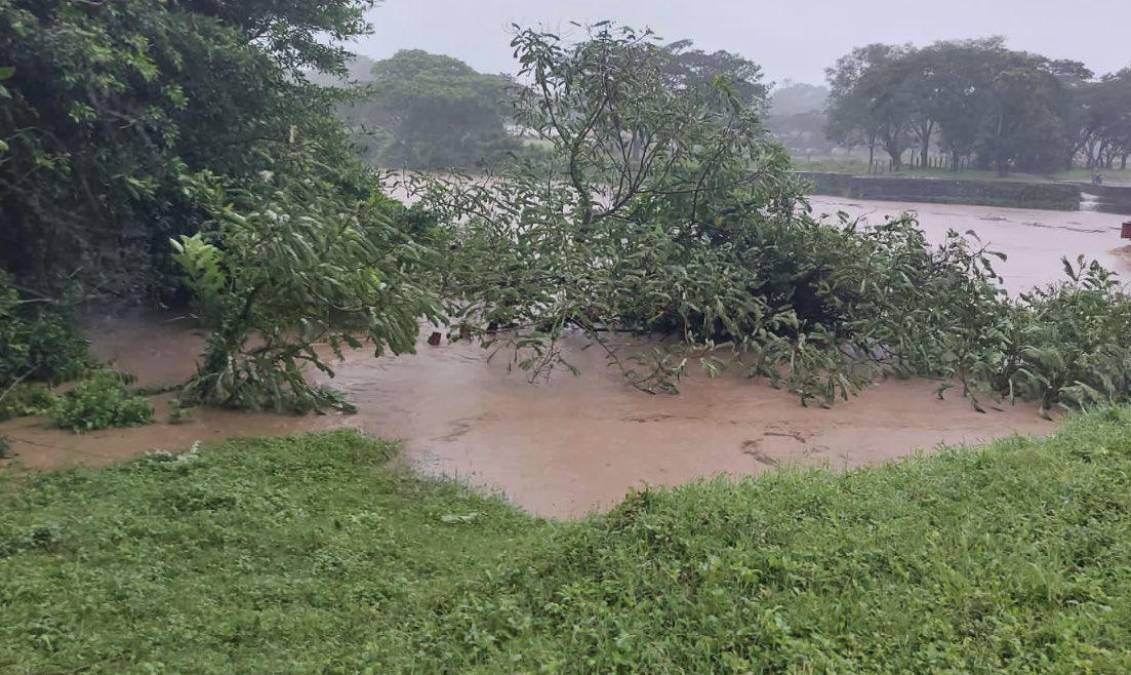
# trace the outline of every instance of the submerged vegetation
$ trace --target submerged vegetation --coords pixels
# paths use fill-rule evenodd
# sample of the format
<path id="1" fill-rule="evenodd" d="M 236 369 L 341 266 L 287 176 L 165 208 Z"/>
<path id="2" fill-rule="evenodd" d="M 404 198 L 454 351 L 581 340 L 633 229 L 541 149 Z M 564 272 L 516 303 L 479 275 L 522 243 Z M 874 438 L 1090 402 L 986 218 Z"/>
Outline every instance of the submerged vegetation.
<path id="1" fill-rule="evenodd" d="M 210 336 L 197 373 L 182 391 L 182 403 L 299 412 L 349 408 L 339 394 L 309 384 L 308 369 L 332 374 L 332 357 L 364 344 L 378 355 L 413 350 L 420 321 L 449 322 L 454 334 L 479 336 L 490 348 L 512 347 L 517 363 L 537 376 L 563 365 L 557 343 L 568 331 L 585 334 L 642 390 L 674 390 L 687 367 L 738 367 L 796 393 L 802 402 L 828 405 L 887 375 L 932 377 L 959 384 L 976 406 L 1017 397 L 1076 408 L 1131 396 L 1131 302 L 1109 273 L 1084 260 L 1070 265 L 1067 283 L 1016 298 L 1005 297 L 993 267 L 998 255 L 957 232 L 933 248 L 909 218 L 874 227 L 813 219 L 785 153 L 764 128 L 767 91 L 758 66 L 733 54 L 693 51 L 687 42 L 665 45 L 651 32 L 598 23 L 578 43 L 535 30 L 518 31 L 512 45 L 519 66 L 513 122 L 541 151 L 514 155 L 486 178 L 430 177 L 418 186 L 422 203 L 408 210 L 380 194 L 379 179 L 351 152 L 347 130 L 332 115 L 344 94 L 309 82 L 311 73 L 342 73 L 346 54 L 337 44 L 367 31 L 365 1 L 248 3 L 237 9 L 205 3 L 103 3 L 84 10 L 69 2 L 0 1 L 6 103 L 0 176 L 12 198 L 3 202 L 5 266 L 23 292 L 4 290 L 0 311 L 35 324 L 0 352 L 0 386 L 22 378 L 56 381 L 71 357 L 62 316 L 27 304 L 42 297 L 49 308 L 62 296 L 151 298 L 191 304 Z M 432 99 L 405 83 L 405 72 L 423 72 L 470 102 L 498 132 L 498 111 L 487 102 L 504 84 L 421 53 L 406 53 L 377 69 L 376 89 Z M 611 333 L 668 335 L 665 346 L 631 359 L 620 354 Z"/>
<path id="2" fill-rule="evenodd" d="M 432 264 L 430 251 L 395 219 L 400 212 L 379 195 L 341 197 L 318 178 L 322 170 L 313 159 L 316 153 L 302 150 L 286 161 L 303 162 L 301 167 L 286 166 L 247 189 L 233 194 L 218 186 L 211 187 L 213 223 L 205 232 L 174 242 L 176 261 L 185 272 L 201 322 L 211 332 L 201 367 L 183 392 L 182 401 L 238 408 L 301 412 L 347 407 L 338 394 L 309 384 L 304 366 L 312 366 L 330 375 L 329 356 L 341 357 L 343 348 L 361 348 L 363 338 L 376 355 L 414 350 L 419 318 L 438 316 L 437 302 L 418 280 Z M 328 345 L 330 354 L 319 353 L 317 345 Z"/>
<path id="3" fill-rule="evenodd" d="M 157 454 L 122 466 L 0 479 L 0 669 L 29 673 L 87 667 L 114 672 L 266 670 L 270 671 L 687 672 L 815 671 L 1120 672 L 1131 668 L 1131 548 L 1131 411 L 1111 410 L 1077 418 L 1046 441 L 1010 439 L 983 450 L 952 450 L 894 465 L 843 473 L 787 470 L 735 484 L 723 480 L 633 495 L 608 515 L 560 525 L 539 521 L 454 485 L 420 480 L 391 460 L 395 448 L 346 432 L 275 440 L 235 441 L 178 456 Z"/>
<path id="4" fill-rule="evenodd" d="M 153 421 L 154 411 L 145 399 L 128 388 L 129 378 L 109 371 L 98 371 L 79 383 L 70 391 L 59 397 L 52 409 L 53 421 L 57 426 L 77 432 L 86 432 L 104 429 L 147 425 Z"/>
<path id="5" fill-rule="evenodd" d="M 993 266 L 1005 256 L 981 246 L 974 233 L 955 233 L 934 247 L 910 217 L 871 227 L 813 219 L 781 149 L 767 137 L 758 104 L 739 92 L 757 90 L 758 70 L 742 69 L 703 77 L 672 66 L 672 55 L 649 34 L 602 24 L 582 43 L 568 45 L 555 35 L 526 31 L 513 42 L 524 76 L 533 80 L 518 103 L 517 119 L 548 146 L 545 159 L 505 165 L 492 180 L 434 177 L 422 180 L 423 203 L 452 227 L 445 291 L 462 332 L 478 333 L 489 347 L 513 349 L 515 362 L 537 376 L 564 365 L 557 343 L 568 332 L 578 332 L 605 349 L 634 385 L 649 391 L 676 389 L 680 376 L 697 361 L 711 373 L 730 364 L 796 393 L 802 401 L 828 405 L 887 375 L 938 377 L 941 392 L 956 381 L 975 406 L 1018 398 L 1077 408 L 1131 396 L 1131 346 L 1122 338 L 1131 332 L 1131 301 L 1111 273 L 1088 261 L 1066 262 L 1066 282 L 1016 298 L 1007 297 Z M 674 335 L 667 346 L 622 360 L 609 333 Z"/>

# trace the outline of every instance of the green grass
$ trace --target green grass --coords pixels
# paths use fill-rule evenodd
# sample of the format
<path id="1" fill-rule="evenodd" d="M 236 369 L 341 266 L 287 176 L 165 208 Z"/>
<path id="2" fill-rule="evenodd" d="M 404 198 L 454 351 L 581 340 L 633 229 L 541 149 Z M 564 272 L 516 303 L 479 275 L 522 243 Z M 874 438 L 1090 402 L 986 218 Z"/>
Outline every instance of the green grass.
<path id="1" fill-rule="evenodd" d="M 417 479 L 393 461 L 395 447 L 346 432 L 286 439 L 229 442 L 180 459 L 153 457 L 109 469 L 8 477 L 0 488 L 0 672 L 262 672 L 629 672 L 1126 672 L 1131 669 L 1131 410 L 1114 410 L 1074 419 L 1045 442 L 1013 439 L 982 450 L 953 450 L 907 463 L 846 473 L 788 470 L 735 485 L 721 480 L 633 496 L 609 515 L 574 523 L 545 523 L 454 485 Z"/>
<path id="2" fill-rule="evenodd" d="M 1018 173 L 1002 177 L 994 171 L 967 169 L 956 173 L 947 169 L 923 168 L 913 168 L 907 167 L 898 172 L 890 173 L 886 172 L 879 175 L 897 177 L 927 177 L 965 180 L 1023 182 L 1029 183 L 1074 182 L 1090 183 L 1094 172 L 1084 169 L 1058 172 L 1050 175 L 1038 175 Z M 792 165 L 796 171 L 858 175 L 869 175 L 867 160 L 851 159 L 820 159 L 806 160 L 802 158 L 795 158 Z M 1131 185 L 1131 170 L 1121 170 L 1115 169 L 1098 171 L 1105 177 L 1105 184 L 1114 186 Z"/>

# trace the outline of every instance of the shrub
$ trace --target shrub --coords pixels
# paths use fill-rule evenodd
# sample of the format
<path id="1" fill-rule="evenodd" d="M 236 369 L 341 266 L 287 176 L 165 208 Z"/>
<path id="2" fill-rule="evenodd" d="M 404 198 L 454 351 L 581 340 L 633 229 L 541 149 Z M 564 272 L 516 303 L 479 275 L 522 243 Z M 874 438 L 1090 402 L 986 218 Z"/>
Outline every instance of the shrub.
<path id="1" fill-rule="evenodd" d="M 229 191 L 221 184 L 206 186 L 213 198 L 214 226 L 206 233 L 174 241 L 175 259 L 183 270 L 204 325 L 211 331 L 202 363 L 180 398 L 189 406 L 200 403 L 240 409 L 264 409 L 296 413 L 349 408 L 340 395 L 308 383 L 305 370 L 311 367 L 333 376 L 328 359 L 314 348 L 324 342 L 338 358 L 344 347 L 359 348 L 364 338 L 376 354 L 411 352 L 415 347 L 419 316 L 437 317 L 439 309 L 429 290 L 425 261 L 431 254 L 405 227 L 427 228 L 426 222 L 393 221 L 392 216 L 403 217 L 380 195 L 359 199 L 333 192 L 327 182 L 331 172 L 317 161 L 317 147 L 296 147 L 277 163 L 289 168 L 267 176 L 251 190 Z M 302 181 L 286 180 L 287 175 L 305 175 Z"/>
<path id="2" fill-rule="evenodd" d="M 46 386 L 39 384 L 19 384 L 2 393 L 0 400 L 0 421 L 19 417 L 48 414 L 53 410 L 57 399 Z"/>
<path id="3" fill-rule="evenodd" d="M 0 270 L 0 391 L 16 382 L 27 380 L 54 382 L 65 381 L 79 375 L 89 364 L 85 342 L 76 335 L 66 318 L 53 304 L 22 298 L 7 274 Z"/>
<path id="4" fill-rule="evenodd" d="M 1014 309 L 1014 338 L 1011 342 L 1013 353 L 1004 367 L 1008 376 L 1007 392 L 1011 395 L 1040 402 L 1045 410 L 1055 406 L 1082 408 L 1107 402 L 1127 400 L 1131 395 L 1131 299 L 1116 280 L 1115 275 L 1095 262 L 1088 263 L 1081 257 L 1074 266 L 1069 260 L 1063 261 L 1068 279 L 1065 283 L 1037 289 L 1021 297 Z"/>
<path id="5" fill-rule="evenodd" d="M 77 384 L 73 390 L 60 397 L 53 412 L 54 421 L 59 427 L 79 432 L 91 431 L 110 428 L 139 426 L 152 423 L 154 412 L 146 400 L 130 391 L 125 378 L 120 374 L 107 371 L 98 371 L 89 378 Z"/>

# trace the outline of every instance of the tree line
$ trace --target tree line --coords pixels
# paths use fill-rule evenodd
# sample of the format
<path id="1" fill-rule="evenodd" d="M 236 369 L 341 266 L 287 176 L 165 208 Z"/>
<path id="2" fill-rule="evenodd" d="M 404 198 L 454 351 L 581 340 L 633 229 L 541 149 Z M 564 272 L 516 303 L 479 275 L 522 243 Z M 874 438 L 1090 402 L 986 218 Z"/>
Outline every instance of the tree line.
<path id="1" fill-rule="evenodd" d="M 322 83 L 352 86 L 349 98 L 338 106 L 338 111 L 362 157 L 371 165 L 387 169 L 484 169 L 516 156 L 536 156 L 547 147 L 518 121 L 515 108 L 526 86 L 511 75 L 481 73 L 454 57 L 417 50 L 403 50 L 388 59 L 374 62 L 364 57 L 354 57 L 347 65 L 351 76 L 345 80 L 319 79 Z M 764 108 L 768 90 L 761 80 L 761 67 L 745 58 L 726 51 L 707 52 L 696 48 L 690 39 L 667 44 L 658 50 L 668 75 L 704 82 L 719 75 L 732 79 L 742 102 Z"/>
<path id="2" fill-rule="evenodd" d="M 1002 38 L 939 42 L 922 48 L 909 45 L 872 44 L 855 49 L 827 71 L 830 94 L 827 131 L 830 138 L 843 145 L 867 148 L 871 161 L 880 150 L 897 170 L 910 160 L 920 166 L 930 166 L 932 148 L 943 154 L 951 168 L 967 165 L 1004 175 L 1014 171 L 1044 173 L 1071 169 L 1079 163 L 1090 169 L 1125 167 L 1131 154 L 1131 67 L 1099 78 L 1082 63 L 1007 49 Z"/>
<path id="3" fill-rule="evenodd" d="M 688 39 L 667 44 L 660 49 L 670 72 L 690 71 L 702 79 L 725 74 L 741 84 L 741 100 L 766 112 L 766 124 L 792 153 L 827 152 L 838 146 L 867 148 L 871 164 L 881 152 L 896 171 L 905 165 L 1046 173 L 1082 166 L 1092 169 L 1125 167 L 1131 152 L 1131 68 L 1099 78 L 1081 63 L 1007 49 L 1002 38 L 940 42 L 927 46 L 871 44 L 854 50 L 828 70 L 828 88 L 787 82 L 770 96 L 759 67 L 737 53 L 696 49 Z M 410 49 L 378 63 L 360 59 L 353 61 L 358 88 L 338 110 L 365 157 L 373 165 L 389 168 L 481 168 L 517 154 L 543 149 L 514 121 L 514 104 L 525 86 L 510 75 L 483 74 L 452 57 Z"/>

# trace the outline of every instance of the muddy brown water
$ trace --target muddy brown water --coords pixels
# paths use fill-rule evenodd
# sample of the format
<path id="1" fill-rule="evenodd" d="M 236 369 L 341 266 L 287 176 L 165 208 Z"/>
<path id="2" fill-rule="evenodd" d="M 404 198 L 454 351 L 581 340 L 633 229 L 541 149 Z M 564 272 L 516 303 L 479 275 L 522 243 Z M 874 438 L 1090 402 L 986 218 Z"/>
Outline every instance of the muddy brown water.
<path id="1" fill-rule="evenodd" d="M 962 234 L 972 229 L 989 248 L 1008 254 L 1008 260 L 995 266 L 1010 291 L 1015 293 L 1030 290 L 1033 286 L 1064 280 L 1062 258 L 1066 256 L 1074 260 L 1079 255 L 1096 260 L 1110 269 L 1126 274 L 1131 271 L 1131 248 L 1120 237 L 1121 223 L 1126 217 L 1091 211 L 1064 212 L 977 206 L 865 201 L 814 196 L 810 200 L 815 215 L 834 214 L 840 211 L 873 224 L 881 224 L 886 216 L 896 217 L 905 211 L 917 216 L 922 227 L 933 241 L 940 241 L 950 228 Z"/>
<path id="2" fill-rule="evenodd" d="M 300 418 L 197 410 L 186 423 L 76 435 L 49 428 L 44 420 L 32 418 L 0 424 L 0 433 L 12 439 L 16 463 L 37 468 L 104 464 L 155 449 L 182 450 L 194 444 L 236 436 L 277 435 L 350 426 L 374 435 L 404 440 L 405 458 L 423 473 L 457 478 L 483 490 L 501 494 L 532 513 L 550 517 L 573 517 L 610 507 L 631 490 L 647 485 L 668 486 L 715 475 L 746 476 L 793 464 L 841 469 L 895 460 L 945 444 L 978 443 L 1013 434 L 1045 434 L 1055 427 L 1025 405 L 980 414 L 956 394 L 938 401 L 935 382 L 890 380 L 830 409 L 802 408 L 795 397 L 744 377 L 736 370 L 712 381 L 697 372 L 684 382 L 680 396 L 648 396 L 629 387 L 598 353 L 578 343 L 566 345 L 571 361 L 583 371 L 576 377 L 561 372 L 547 382 L 530 383 L 522 372 L 510 372 L 504 358 L 488 362 L 482 349 L 465 343 L 428 346 L 422 337 L 417 354 L 376 360 L 362 352 L 348 354 L 334 381 L 360 409 L 357 415 Z M 1060 278 L 1060 256 L 1083 253 L 1116 267 L 1129 265 L 1118 249 L 1117 219 L 1100 215 L 970 207 L 856 202 L 814 198 L 817 213 L 841 210 L 875 219 L 915 209 L 930 235 L 939 237 L 948 229 L 973 229 L 1012 257 L 1001 269 L 1013 291 Z M 185 322 L 156 316 L 95 318 L 88 325 L 94 354 L 137 376 L 143 386 L 182 382 L 191 372 L 204 339 Z M 159 419 L 164 419 L 168 397 L 157 397 Z"/>

